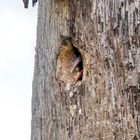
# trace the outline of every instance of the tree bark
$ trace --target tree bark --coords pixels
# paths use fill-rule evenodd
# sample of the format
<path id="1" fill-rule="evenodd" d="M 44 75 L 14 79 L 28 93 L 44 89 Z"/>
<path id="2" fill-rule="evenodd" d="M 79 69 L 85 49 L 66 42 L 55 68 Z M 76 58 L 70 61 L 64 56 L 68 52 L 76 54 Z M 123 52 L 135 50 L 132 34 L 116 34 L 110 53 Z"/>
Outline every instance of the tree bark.
<path id="1" fill-rule="evenodd" d="M 32 127 L 31 140 L 134 140 L 140 140 L 140 0 L 68 0 L 40 0 L 38 6 L 38 16 L 37 39 L 33 85 L 32 106 Z M 59 78 L 59 73 L 62 69 L 59 65 L 59 57 L 62 44 L 60 40 L 60 35 L 71 36 L 73 45 L 78 49 L 82 56 L 83 66 L 83 73 L 82 80 L 73 85 L 63 78 Z M 66 75 L 69 72 L 64 70 Z"/>

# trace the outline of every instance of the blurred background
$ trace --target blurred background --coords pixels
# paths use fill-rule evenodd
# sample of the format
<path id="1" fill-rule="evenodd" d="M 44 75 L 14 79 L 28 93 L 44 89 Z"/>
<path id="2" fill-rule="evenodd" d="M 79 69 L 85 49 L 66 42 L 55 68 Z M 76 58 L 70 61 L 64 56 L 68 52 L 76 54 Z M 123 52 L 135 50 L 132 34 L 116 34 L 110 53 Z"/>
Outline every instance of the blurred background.
<path id="1" fill-rule="evenodd" d="M 29 4 L 29 9 L 24 9 L 22 0 L 0 0 L 0 140 L 30 140 L 31 126 L 31 103 L 32 87 L 33 73 L 34 63 L 34 59 L 36 40 L 37 13 L 37 5 L 34 7 L 31 6 L 31 1 Z"/>

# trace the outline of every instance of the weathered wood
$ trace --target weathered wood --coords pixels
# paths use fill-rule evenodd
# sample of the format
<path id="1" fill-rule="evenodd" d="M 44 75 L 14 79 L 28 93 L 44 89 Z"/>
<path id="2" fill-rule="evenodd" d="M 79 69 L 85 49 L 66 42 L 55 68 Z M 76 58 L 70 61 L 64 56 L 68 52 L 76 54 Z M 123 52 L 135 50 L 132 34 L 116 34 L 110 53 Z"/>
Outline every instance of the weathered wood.
<path id="1" fill-rule="evenodd" d="M 32 102 L 32 129 L 31 140 L 112 140 L 140 140 L 140 0 L 59 0 L 40 0 L 39 3 L 38 14 L 37 43 L 35 61 Z M 82 83 L 79 81 L 76 85 L 72 86 L 62 81 L 56 77 L 56 72 L 58 68 L 57 61 L 61 44 L 60 39 L 61 35 L 71 36 L 73 40 L 73 44 L 78 48 L 82 55 L 84 66 L 84 71 Z"/>

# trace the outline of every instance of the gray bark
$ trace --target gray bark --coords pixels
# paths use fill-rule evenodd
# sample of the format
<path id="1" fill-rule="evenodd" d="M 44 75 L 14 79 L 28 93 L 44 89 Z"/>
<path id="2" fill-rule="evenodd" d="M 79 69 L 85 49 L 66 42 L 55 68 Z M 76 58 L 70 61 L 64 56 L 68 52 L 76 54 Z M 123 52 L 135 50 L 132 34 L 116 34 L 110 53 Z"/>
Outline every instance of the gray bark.
<path id="1" fill-rule="evenodd" d="M 38 6 L 38 16 L 37 39 L 33 85 L 32 106 L 32 127 L 31 140 L 134 140 L 140 140 L 140 0 L 57 0 L 40 0 Z M 78 81 L 76 85 L 71 85 L 66 81 L 59 78 L 57 71 L 62 71 L 58 66 L 58 59 L 61 46 L 60 37 L 62 35 L 72 36 L 73 44 L 78 48 L 82 55 L 84 67 L 83 77 L 82 81 Z"/>

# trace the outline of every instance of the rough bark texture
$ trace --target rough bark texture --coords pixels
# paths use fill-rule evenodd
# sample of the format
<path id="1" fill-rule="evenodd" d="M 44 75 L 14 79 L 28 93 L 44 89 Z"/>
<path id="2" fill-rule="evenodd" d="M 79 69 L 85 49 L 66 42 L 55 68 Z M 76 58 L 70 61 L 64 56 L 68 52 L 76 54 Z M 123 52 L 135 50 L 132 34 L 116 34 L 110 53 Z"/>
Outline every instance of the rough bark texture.
<path id="1" fill-rule="evenodd" d="M 140 0 L 39 0 L 38 8 L 37 48 L 36 46 L 35 67 L 33 84 L 32 107 L 32 129 L 31 140 L 134 140 L 140 140 Z M 70 85 L 56 77 L 56 72 L 58 68 L 57 61 L 61 45 L 60 38 L 61 35 L 67 35 L 72 37 L 74 45 L 78 48 L 82 55 L 84 66 L 84 72 L 82 82 L 80 81 L 75 85 Z"/>

